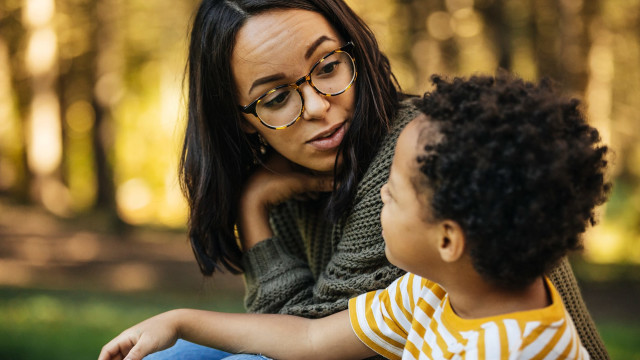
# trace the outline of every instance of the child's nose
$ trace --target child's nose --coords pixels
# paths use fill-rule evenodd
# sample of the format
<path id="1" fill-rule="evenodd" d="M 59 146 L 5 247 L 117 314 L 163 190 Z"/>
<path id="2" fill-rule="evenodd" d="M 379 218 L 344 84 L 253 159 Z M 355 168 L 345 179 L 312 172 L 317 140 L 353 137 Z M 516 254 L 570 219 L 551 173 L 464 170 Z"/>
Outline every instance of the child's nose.
<path id="1" fill-rule="evenodd" d="M 387 183 L 385 183 L 380 189 L 380 196 L 383 203 L 385 203 L 386 197 L 385 195 L 386 191 Z"/>

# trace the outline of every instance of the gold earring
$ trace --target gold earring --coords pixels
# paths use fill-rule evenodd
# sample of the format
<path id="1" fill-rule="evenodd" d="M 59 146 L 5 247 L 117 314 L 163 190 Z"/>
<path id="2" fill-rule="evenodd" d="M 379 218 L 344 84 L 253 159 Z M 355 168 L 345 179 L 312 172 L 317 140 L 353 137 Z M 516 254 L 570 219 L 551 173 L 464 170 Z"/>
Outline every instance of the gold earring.
<path id="1" fill-rule="evenodd" d="M 262 155 L 265 155 L 269 146 L 269 145 L 265 139 L 258 132 L 258 138 L 260 146 L 259 145 L 259 150 Z"/>

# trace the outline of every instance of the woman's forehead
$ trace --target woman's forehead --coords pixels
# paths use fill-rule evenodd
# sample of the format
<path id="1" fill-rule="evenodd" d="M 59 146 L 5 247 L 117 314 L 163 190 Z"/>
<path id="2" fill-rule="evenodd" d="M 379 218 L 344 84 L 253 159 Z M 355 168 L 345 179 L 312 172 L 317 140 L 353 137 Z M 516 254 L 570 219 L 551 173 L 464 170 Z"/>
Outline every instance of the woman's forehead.
<path id="1" fill-rule="evenodd" d="M 337 37 L 336 31 L 330 23 L 319 13 L 307 10 L 297 9 L 274 9 L 251 16 L 239 30 L 237 35 L 235 48 L 242 52 L 246 56 L 250 56 L 259 51 L 282 49 L 288 48 L 294 45 L 307 46 L 319 36 L 323 34 Z"/>
<path id="2" fill-rule="evenodd" d="M 340 46 L 342 42 L 334 28 L 330 24 L 321 14 L 311 11 L 295 9 L 286 10 L 272 10 L 250 17 L 238 32 L 235 45 L 231 59 L 231 67 L 241 95 L 248 96 L 253 83 L 256 79 L 275 77 L 273 81 L 278 81 L 277 76 L 301 76 L 300 71 L 306 72 L 309 62 L 315 62 L 319 52 L 323 54 Z"/>

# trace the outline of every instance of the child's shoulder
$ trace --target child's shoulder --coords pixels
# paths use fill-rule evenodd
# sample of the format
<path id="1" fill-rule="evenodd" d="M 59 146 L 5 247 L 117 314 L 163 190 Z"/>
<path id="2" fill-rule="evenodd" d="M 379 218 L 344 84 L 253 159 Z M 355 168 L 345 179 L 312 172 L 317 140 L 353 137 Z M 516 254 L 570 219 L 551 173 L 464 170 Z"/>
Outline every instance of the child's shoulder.
<path id="1" fill-rule="evenodd" d="M 388 289 L 392 292 L 401 292 L 400 297 L 405 298 L 412 297 L 414 301 L 420 298 L 431 298 L 430 302 L 435 299 L 443 300 L 447 292 L 438 284 L 430 280 L 413 273 L 406 273 L 389 286 Z"/>

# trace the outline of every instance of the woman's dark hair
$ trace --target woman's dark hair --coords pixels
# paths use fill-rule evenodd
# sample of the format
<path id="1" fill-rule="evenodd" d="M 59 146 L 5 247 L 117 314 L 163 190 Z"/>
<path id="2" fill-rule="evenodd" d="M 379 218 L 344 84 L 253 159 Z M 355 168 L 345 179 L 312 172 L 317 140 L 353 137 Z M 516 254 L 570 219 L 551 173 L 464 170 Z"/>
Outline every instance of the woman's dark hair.
<path id="1" fill-rule="evenodd" d="M 588 222 L 595 224 L 594 207 L 605 202 L 611 185 L 605 179 L 607 146 L 601 145 L 598 131 L 587 123 L 579 108 L 579 100 L 561 97 L 546 78 L 538 85 L 518 79 L 501 71 L 496 77 L 474 76 L 468 79 L 458 78 L 448 81 L 438 76 L 431 77 L 437 89 L 415 103 L 436 125 L 443 139 L 436 143 L 420 142 L 425 151 L 417 158 L 422 176 L 415 186 L 427 186 L 432 192 L 431 204 L 435 219 L 451 219 L 459 223 L 465 233 L 468 251 L 475 269 L 488 281 L 506 288 L 522 288 L 547 271 L 567 252 L 580 247 L 579 235 L 585 231 Z"/>
<path id="2" fill-rule="evenodd" d="M 186 131 L 180 164 L 181 185 L 189 206 L 189 235 L 192 247 L 202 273 L 208 275 L 224 268 L 234 273 L 242 272 L 241 258 L 242 253 L 234 234 L 242 185 L 261 158 L 258 136 L 247 134 L 240 129 L 241 116 L 237 108 L 236 91 L 230 61 L 238 31 L 251 16 L 273 9 L 301 9 L 313 11 L 323 15 L 342 37 L 355 43 L 354 55 L 358 73 L 354 114 L 340 149 L 342 156 L 342 166 L 336 169 L 335 184 L 339 184 L 332 193 L 327 206 L 327 216 L 334 222 L 348 210 L 357 184 L 370 162 L 383 137 L 387 133 L 399 103 L 399 88 L 391 71 L 388 60 L 380 51 L 373 33 L 359 17 L 341 0 L 203 0 L 196 14 L 191 29 L 186 78 L 188 82 L 188 110 Z"/>

